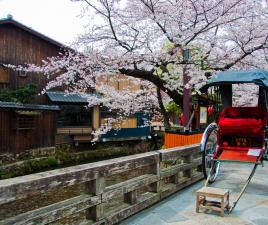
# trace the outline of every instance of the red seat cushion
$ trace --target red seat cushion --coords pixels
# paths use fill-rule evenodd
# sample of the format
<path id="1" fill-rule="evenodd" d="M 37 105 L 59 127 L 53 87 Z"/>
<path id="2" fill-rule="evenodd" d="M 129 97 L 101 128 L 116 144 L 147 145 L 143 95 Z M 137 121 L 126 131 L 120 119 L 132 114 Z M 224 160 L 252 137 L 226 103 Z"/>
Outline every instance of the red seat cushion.
<path id="1" fill-rule="evenodd" d="M 230 118 L 221 118 L 218 123 L 220 134 L 230 134 L 228 135 L 237 134 L 238 131 L 241 134 L 251 134 L 255 135 L 262 134 L 263 132 L 263 122 L 261 119 L 245 118 L 240 118 L 236 119 Z"/>
<path id="2" fill-rule="evenodd" d="M 226 107 L 220 114 L 218 122 L 219 130 L 219 134 L 227 134 L 231 135 L 238 134 L 261 135 L 263 135 L 263 133 L 266 123 L 267 112 L 266 109 L 258 107 Z"/>

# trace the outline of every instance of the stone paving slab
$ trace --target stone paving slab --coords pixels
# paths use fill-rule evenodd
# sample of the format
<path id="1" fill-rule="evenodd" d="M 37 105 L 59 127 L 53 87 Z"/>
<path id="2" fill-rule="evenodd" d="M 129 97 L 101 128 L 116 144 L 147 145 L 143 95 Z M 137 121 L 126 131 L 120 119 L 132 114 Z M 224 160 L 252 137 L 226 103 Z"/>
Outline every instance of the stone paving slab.
<path id="1" fill-rule="evenodd" d="M 217 212 L 205 212 L 200 209 L 200 213 L 195 213 L 195 192 L 204 185 L 204 181 L 195 184 L 173 195 L 159 203 L 135 215 L 120 223 L 120 225 L 268 225 L 268 162 L 264 162 L 264 167 L 259 166 L 251 182 L 231 215 L 225 214 L 225 217 L 221 217 Z M 221 166 L 221 171 L 219 176 L 215 183 L 210 186 L 212 186 L 231 190 L 230 191 L 230 197 L 231 205 L 245 183 L 253 167 L 251 164 L 231 163 L 223 163 Z"/>

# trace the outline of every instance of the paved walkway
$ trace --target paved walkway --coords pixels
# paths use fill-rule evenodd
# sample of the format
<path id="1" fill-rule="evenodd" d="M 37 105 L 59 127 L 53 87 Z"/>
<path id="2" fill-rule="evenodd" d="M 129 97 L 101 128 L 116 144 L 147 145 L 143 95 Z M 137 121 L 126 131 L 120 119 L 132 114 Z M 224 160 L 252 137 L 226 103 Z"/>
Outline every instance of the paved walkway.
<path id="1" fill-rule="evenodd" d="M 165 200 L 135 215 L 120 223 L 120 225 L 268 225 L 268 163 L 266 161 L 263 169 L 260 165 L 246 191 L 238 203 L 231 215 L 225 214 L 225 217 L 220 217 L 218 213 L 202 213 L 201 209 L 199 214 L 195 212 L 195 191 L 203 186 L 204 182 L 199 182 L 171 196 Z M 232 163 L 224 163 L 221 167 L 220 175 L 216 181 L 212 186 L 229 189 L 231 192 L 230 196 L 231 204 L 241 189 L 251 171 L 253 165 Z"/>

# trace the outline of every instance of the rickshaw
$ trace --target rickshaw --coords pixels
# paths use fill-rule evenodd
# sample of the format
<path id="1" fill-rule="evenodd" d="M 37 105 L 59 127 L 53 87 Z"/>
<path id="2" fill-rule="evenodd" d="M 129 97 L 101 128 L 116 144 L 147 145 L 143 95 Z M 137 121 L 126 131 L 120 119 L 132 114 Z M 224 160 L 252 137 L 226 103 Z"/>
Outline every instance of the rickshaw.
<path id="1" fill-rule="evenodd" d="M 200 89 L 202 93 L 208 93 L 209 89 L 217 87 L 217 91 L 221 97 L 221 109 L 218 114 L 216 121 L 208 125 L 204 132 L 201 142 L 202 162 L 204 176 L 206 180 L 205 186 L 215 181 L 219 173 L 222 162 L 240 162 L 253 164 L 253 168 L 245 184 L 233 204 L 229 209 L 229 213 L 231 213 L 250 182 L 255 172 L 258 165 L 263 164 L 264 157 L 267 153 L 267 137 L 268 133 L 267 124 L 267 107 L 268 85 L 268 72 L 264 70 L 256 69 L 245 71 L 246 70 L 220 72 L 212 76 L 210 80 Z M 232 88 L 233 84 L 254 84 L 259 87 L 258 100 L 257 106 L 251 107 L 238 107 L 232 106 Z"/>

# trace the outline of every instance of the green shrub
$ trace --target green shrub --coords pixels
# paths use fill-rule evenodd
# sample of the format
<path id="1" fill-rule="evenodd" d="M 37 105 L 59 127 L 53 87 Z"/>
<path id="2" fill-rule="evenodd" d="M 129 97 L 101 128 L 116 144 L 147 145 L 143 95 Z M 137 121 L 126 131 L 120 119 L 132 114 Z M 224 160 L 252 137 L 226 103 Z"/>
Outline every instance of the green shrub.
<path id="1" fill-rule="evenodd" d="M 169 102 L 166 106 L 166 111 L 169 112 L 173 112 L 177 114 L 178 115 L 180 115 L 182 112 L 182 110 L 180 106 L 173 102 Z"/>
<path id="2" fill-rule="evenodd" d="M 0 91 L 0 101 L 15 102 L 20 103 L 24 103 L 24 104 L 28 103 L 32 103 L 32 102 L 34 99 L 34 97 L 37 93 L 37 86 L 34 84 L 28 84 L 28 85 L 18 88 L 14 90 L 7 89 L 3 90 Z"/>
<path id="3" fill-rule="evenodd" d="M 0 178 L 3 179 L 11 178 L 13 177 L 25 175 L 40 171 L 48 168 L 52 168 L 58 166 L 58 160 L 54 157 L 47 157 L 49 158 L 35 159 L 28 160 L 19 165 L 14 165 L 14 167 L 10 168 L 9 171 L 1 171 L 0 174 Z"/>

